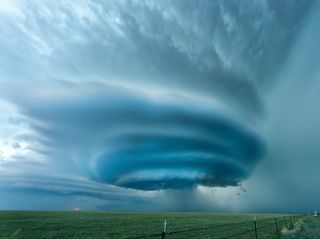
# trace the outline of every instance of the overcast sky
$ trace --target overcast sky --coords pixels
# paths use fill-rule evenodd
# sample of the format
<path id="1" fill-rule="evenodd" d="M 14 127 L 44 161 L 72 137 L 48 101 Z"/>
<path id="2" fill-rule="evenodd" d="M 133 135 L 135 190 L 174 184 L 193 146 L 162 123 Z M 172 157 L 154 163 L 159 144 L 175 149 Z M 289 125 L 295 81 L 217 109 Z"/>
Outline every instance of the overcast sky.
<path id="1" fill-rule="evenodd" d="M 0 209 L 68 209 L 79 208 L 85 210 L 184 210 L 285 212 L 301 212 L 319 209 L 320 191 L 320 109 L 318 105 L 320 101 L 320 33 L 317 28 L 320 21 L 320 2 L 309 0 L 243 0 L 239 1 L 183 0 L 172 1 L 132 0 L 115 1 L 86 0 L 72 1 L 0 0 Z"/>

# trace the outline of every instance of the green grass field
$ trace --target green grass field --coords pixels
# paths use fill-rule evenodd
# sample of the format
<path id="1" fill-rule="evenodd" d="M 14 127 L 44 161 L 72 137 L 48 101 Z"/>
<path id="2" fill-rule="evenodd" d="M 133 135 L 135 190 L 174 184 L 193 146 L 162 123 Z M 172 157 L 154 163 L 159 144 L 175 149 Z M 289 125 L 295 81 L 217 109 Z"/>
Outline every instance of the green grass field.
<path id="1" fill-rule="evenodd" d="M 125 238 L 132 238 L 146 235 L 144 238 L 159 238 L 162 231 L 164 218 L 167 220 L 167 233 L 166 238 L 255 238 L 253 218 L 253 214 L 230 214 L 208 213 L 169 213 L 165 212 L 157 213 L 129 213 L 97 212 L 88 212 L 46 211 L 40 212 L 34 211 L 2 211 L 0 214 L 0 238 L 21 238 L 25 239 L 30 238 L 112 238 L 116 239 Z M 258 238 L 277 238 L 274 216 L 278 217 L 279 230 L 285 227 L 283 215 L 256 214 L 258 233 Z M 290 221 L 288 215 L 286 220 L 290 228 Z M 282 238 L 293 237 L 291 234 Z M 292 218 L 293 225 L 295 223 L 294 218 Z"/>
<path id="2" fill-rule="evenodd" d="M 292 232 L 288 231 L 290 232 L 285 233 L 285 236 L 282 237 L 285 239 L 319 239 L 320 237 L 320 217 L 319 217 L 307 216 L 309 217 L 304 217 L 302 220 L 303 223 L 302 223 L 296 227 L 296 230 Z"/>

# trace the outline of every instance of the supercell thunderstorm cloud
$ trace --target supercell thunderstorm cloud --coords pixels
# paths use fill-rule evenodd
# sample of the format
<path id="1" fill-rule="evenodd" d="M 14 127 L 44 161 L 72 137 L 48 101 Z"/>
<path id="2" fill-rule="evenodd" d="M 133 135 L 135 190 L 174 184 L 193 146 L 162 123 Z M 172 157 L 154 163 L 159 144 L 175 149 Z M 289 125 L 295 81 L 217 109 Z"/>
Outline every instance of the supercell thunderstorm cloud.
<path id="1" fill-rule="evenodd" d="M 182 97 L 141 92 L 137 90 L 105 87 L 104 89 L 89 89 L 71 87 L 77 93 L 68 92 L 66 96 L 59 95 L 59 90 L 55 91 L 54 101 L 51 97 L 33 95 L 33 100 L 23 99 L 18 103 L 22 108 L 23 114 L 41 121 L 31 126 L 57 145 L 61 142 L 68 144 L 71 148 L 77 144 L 74 140 L 81 141 L 88 147 L 86 158 L 78 157 L 75 163 L 87 169 L 87 173 L 94 179 L 119 186 L 147 190 L 188 187 L 198 184 L 209 186 L 221 186 L 236 185 L 242 180 L 248 177 L 256 163 L 262 155 L 263 147 L 261 139 L 248 125 L 244 120 L 240 120 L 230 112 L 218 105 L 214 105 L 209 102 Z M 53 146 L 49 148 L 61 148 L 61 146 Z M 77 149 L 79 154 L 83 149 Z M 50 125 L 50 129 L 45 126 Z"/>
<path id="2" fill-rule="evenodd" d="M 185 201 L 185 209 L 226 209 L 223 203 L 226 199 L 235 206 L 227 210 L 273 210 L 268 196 L 256 205 L 252 205 L 256 194 L 265 195 L 278 192 L 284 172 L 294 176 L 294 168 L 303 163 L 297 155 L 306 153 L 306 147 L 293 140 L 299 133 L 290 116 L 306 115 L 316 110 L 303 106 L 317 98 L 308 87 L 302 88 L 302 74 L 309 72 L 309 85 L 316 86 L 318 51 L 310 46 L 320 38 L 314 29 L 319 13 L 319 4 L 310 0 L 306 1 L 243 0 L 239 1 L 111 1 L 88 0 L 74 1 L 15 1 L 0 0 L 0 120 L 2 127 L 0 131 L 0 190 L 3 197 L 0 208 L 61 208 L 114 209 L 161 208 L 180 209 L 174 202 L 187 192 L 193 199 L 192 205 Z M 295 91 L 308 96 L 294 112 L 289 102 L 298 102 Z M 34 200 L 38 194 L 47 198 L 51 205 L 37 204 Z M 289 158 L 297 163 L 283 171 Z M 281 199 L 273 201 L 274 209 L 283 205 Z M 28 201 L 23 203 L 17 200 L 22 194 Z M 205 197 L 211 198 L 215 205 L 205 201 Z M 310 116 L 316 122 L 317 112 Z M 217 188 L 217 192 L 210 194 L 212 187 Z M 305 59 L 304 66 L 296 59 Z M 297 152 L 287 150 L 293 146 Z M 284 180 L 283 187 L 290 183 Z"/>

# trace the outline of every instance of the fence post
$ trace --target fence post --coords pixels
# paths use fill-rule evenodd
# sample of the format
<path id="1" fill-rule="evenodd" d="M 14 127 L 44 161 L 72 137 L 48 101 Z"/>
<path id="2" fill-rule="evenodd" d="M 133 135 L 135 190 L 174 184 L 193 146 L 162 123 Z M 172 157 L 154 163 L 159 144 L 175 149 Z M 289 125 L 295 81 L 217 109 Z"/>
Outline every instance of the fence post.
<path id="1" fill-rule="evenodd" d="M 164 239 L 165 238 L 166 230 L 166 219 L 164 220 L 163 231 L 161 235 L 161 239 Z"/>
<path id="2" fill-rule="evenodd" d="M 255 234 L 255 238 L 258 239 L 257 227 L 256 222 L 256 216 L 254 216 L 254 224 Z"/>
<path id="3" fill-rule="evenodd" d="M 284 215 L 284 219 L 287 230 L 288 229 L 287 220 L 286 222 L 286 217 Z"/>
<path id="4" fill-rule="evenodd" d="M 276 217 L 274 217 L 276 227 L 276 231 L 277 233 L 279 239 L 280 237 L 279 229 Z"/>
<path id="5" fill-rule="evenodd" d="M 288 219 L 290 219 L 291 229 L 293 229 L 293 225 L 291 217 Z"/>

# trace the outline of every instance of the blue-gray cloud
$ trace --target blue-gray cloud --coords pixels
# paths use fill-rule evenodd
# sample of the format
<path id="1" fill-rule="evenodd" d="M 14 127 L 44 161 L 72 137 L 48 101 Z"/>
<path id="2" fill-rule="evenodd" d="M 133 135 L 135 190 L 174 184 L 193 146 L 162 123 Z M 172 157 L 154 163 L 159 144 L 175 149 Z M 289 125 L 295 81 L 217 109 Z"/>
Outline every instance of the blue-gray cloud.
<path id="1" fill-rule="evenodd" d="M 2 48 L 4 53 L 2 78 L 6 80 L 55 80 L 96 80 L 122 82 L 148 87 L 158 87 L 186 91 L 211 97 L 218 97 L 225 102 L 235 105 L 239 110 L 261 112 L 262 103 L 260 85 L 270 85 L 274 74 L 285 59 L 299 29 L 301 22 L 313 1 L 294 1 L 286 4 L 269 1 L 246 2 L 236 3 L 232 1 L 202 1 L 201 4 L 193 1 L 164 1 L 118 2 L 110 1 L 104 2 L 87 0 L 80 3 L 48 3 L 28 4 L 18 1 L 21 6 L 17 19 L 5 18 L 0 26 L 3 33 Z M 284 8 L 293 9 L 284 15 L 279 12 Z M 33 75 L 33 69 L 38 73 Z M 7 62 L 15 62 L 14 65 Z M 289 26 L 284 23 L 290 22 Z M 16 36 L 13 41 L 12 35 Z M 19 71 L 14 70 L 18 67 Z"/>
<path id="2" fill-rule="evenodd" d="M 262 131 L 272 123 L 267 121 L 271 111 L 269 95 L 284 80 L 278 75 L 293 55 L 292 49 L 300 39 L 300 33 L 310 20 L 314 1 L 203 1 L 109 1 L 85 0 L 74 2 L 5 1 L 0 8 L 0 67 L 0 108 L 4 112 L 0 119 L 6 130 L 0 130 L 0 171 L 11 176 L 15 175 L 17 183 L 30 180 L 26 190 L 19 186 L 13 190 L 63 195 L 89 195 L 102 200 L 105 194 L 98 192 L 105 190 L 116 195 L 119 186 L 130 195 L 135 193 L 122 188 L 130 188 L 143 190 L 193 188 L 198 185 L 223 187 L 239 185 L 250 176 L 268 150 L 265 142 L 269 140 L 269 134 Z M 95 190 L 89 192 L 81 183 L 73 185 L 66 183 L 66 191 L 60 187 L 50 191 L 44 184 L 37 188 L 34 178 L 38 174 L 44 180 L 50 176 L 58 179 L 60 174 L 70 175 L 69 181 L 78 181 L 78 177 L 84 177 Z M 55 184 L 53 179 L 46 184 Z M 107 188 L 99 187 L 102 182 Z"/>
<path id="3" fill-rule="evenodd" d="M 67 152 L 77 151 L 78 158 L 69 164 L 75 163 L 75 167 L 83 168 L 90 177 L 98 181 L 125 187 L 148 190 L 188 187 L 196 185 L 217 186 L 237 185 L 251 174 L 253 168 L 263 154 L 264 146 L 262 140 L 255 130 L 244 119 L 222 106 L 211 102 L 183 96 L 156 93 L 102 85 L 81 87 L 69 85 L 69 91 L 62 87 L 47 89 L 49 96 L 35 93 L 41 90 L 33 89 L 33 95 L 11 95 L 12 99 L 19 105 L 22 114 L 38 120 L 30 124 L 41 136 L 53 154 L 50 156 L 56 158 L 62 152 L 66 154 L 62 157 L 67 158 Z M 77 148 L 80 143 L 84 148 Z"/>

